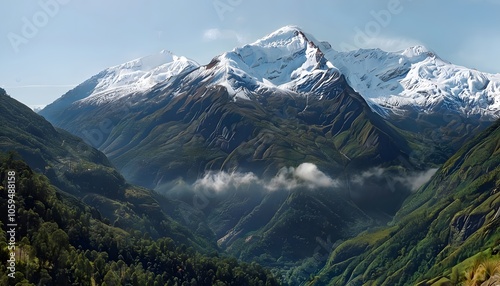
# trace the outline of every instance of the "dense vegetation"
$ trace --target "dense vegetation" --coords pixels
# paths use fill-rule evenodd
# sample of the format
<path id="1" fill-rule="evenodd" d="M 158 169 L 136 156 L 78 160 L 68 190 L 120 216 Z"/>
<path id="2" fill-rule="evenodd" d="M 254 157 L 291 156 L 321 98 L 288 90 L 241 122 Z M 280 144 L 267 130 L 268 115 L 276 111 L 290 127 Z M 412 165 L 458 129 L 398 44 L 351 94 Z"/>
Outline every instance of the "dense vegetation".
<path id="1" fill-rule="evenodd" d="M 23 285 L 110 285 L 278 285 L 277 281 L 266 271 L 257 264 L 238 263 L 234 258 L 220 257 L 216 252 L 211 255 L 200 254 L 192 248 L 166 237 L 153 240 L 148 232 L 127 231 L 112 225 L 94 208 L 59 190 L 51 184 L 45 176 L 36 173 L 23 161 L 17 160 L 12 153 L 8 156 L 1 154 L 0 180 L 2 184 L 0 188 L 0 209 L 6 210 L 8 199 L 6 189 L 7 171 L 12 170 L 16 171 L 16 205 L 18 226 L 16 236 L 16 256 L 17 260 L 15 281 L 9 280 L 4 266 L 0 271 L 0 284 L 5 285 L 19 283 Z M 0 237 L 0 260 L 7 261 L 9 254 L 5 229 L 7 216 L 3 215 Z"/>
<path id="2" fill-rule="evenodd" d="M 498 285 L 500 282 L 500 259 L 486 259 L 482 257 L 474 259 L 472 266 L 469 266 L 465 271 L 462 277 L 460 277 L 458 268 L 456 266 L 453 270 L 451 277 L 451 284 L 457 284 L 460 280 L 464 286 L 489 285 Z"/>
<path id="3" fill-rule="evenodd" d="M 432 285 L 435 281 L 459 283 L 466 267 L 460 265 L 467 259 L 480 253 L 488 259 L 498 254 L 500 243 L 500 151 L 500 122 L 497 122 L 463 147 L 442 166 L 433 179 L 407 200 L 395 218 L 393 226 L 367 232 L 343 243 L 334 250 L 324 268 L 312 282 L 313 285 L 345 285 L 349 283 L 353 285 L 407 285 L 419 282 L 423 285 Z"/>
<path id="4" fill-rule="evenodd" d="M 27 107 L 6 95 L 4 90 L 0 89 L 0 151 L 7 152 L 13 150 L 19 154 L 32 170 L 45 175 L 54 186 L 74 196 L 98 210 L 103 219 L 109 220 L 110 224 L 127 230 L 136 230 L 149 233 L 153 239 L 166 236 L 199 249 L 216 250 L 215 237 L 208 231 L 204 231 L 202 235 L 195 235 L 185 227 L 181 226 L 172 216 L 178 215 L 178 204 L 163 197 L 150 190 L 128 184 L 118 171 L 112 166 L 104 154 L 86 144 L 83 140 L 62 130 L 56 129 L 42 117 L 38 115 Z"/>
<path id="5" fill-rule="evenodd" d="M 256 264 L 240 264 L 233 258 L 219 256 L 213 233 L 199 225 L 198 230 L 204 234 L 195 234 L 175 221 L 171 216 L 179 216 L 179 203 L 167 199 L 149 190 L 128 184 L 102 153 L 84 143 L 81 139 L 61 130 L 54 129 L 49 123 L 25 106 L 9 97 L 0 88 L 0 121 L 3 127 L 0 131 L 0 151 L 13 150 L 19 154 L 2 155 L 1 172 L 2 190 L 1 209 L 6 210 L 7 196 L 5 191 L 6 170 L 17 170 L 17 214 L 22 226 L 17 233 L 18 248 L 16 253 L 19 260 L 17 265 L 16 282 L 25 280 L 36 284 L 51 285 L 165 285 L 241 285 L 273 285 L 278 284 L 269 273 Z M 2 217 L 1 258 L 7 258 L 5 223 L 6 217 Z M 0 285 L 6 285 L 7 281 L 1 281 Z"/>

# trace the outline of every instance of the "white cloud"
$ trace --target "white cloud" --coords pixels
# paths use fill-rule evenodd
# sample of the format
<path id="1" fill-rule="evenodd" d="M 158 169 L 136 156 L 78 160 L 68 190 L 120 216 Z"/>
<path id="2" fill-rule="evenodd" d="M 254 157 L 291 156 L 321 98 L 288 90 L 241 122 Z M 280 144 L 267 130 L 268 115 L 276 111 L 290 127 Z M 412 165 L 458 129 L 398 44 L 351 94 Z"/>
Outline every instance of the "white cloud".
<path id="1" fill-rule="evenodd" d="M 197 180 L 193 185 L 194 190 L 198 191 L 205 190 L 217 193 L 221 193 L 226 191 L 230 189 L 239 189 L 243 187 L 248 187 L 254 184 L 259 184 L 259 179 L 252 173 L 242 173 L 234 172 L 236 173 L 218 172 L 209 172 L 202 178 Z"/>
<path id="2" fill-rule="evenodd" d="M 377 37 L 375 38 L 371 38 L 367 43 L 368 46 L 372 48 L 376 48 L 377 47 L 385 51 L 398 51 L 403 50 L 409 47 L 418 45 L 422 45 L 422 43 L 416 40 L 407 38 L 393 38 L 381 37 Z"/>
<path id="3" fill-rule="evenodd" d="M 423 185 L 428 182 L 435 173 L 436 173 L 437 169 L 433 168 L 420 172 L 412 172 L 406 175 L 396 175 L 387 169 L 383 168 L 376 167 L 364 172 L 359 175 L 352 176 L 351 182 L 359 186 L 363 186 L 368 180 L 383 180 L 390 187 L 395 185 L 395 183 L 399 183 L 403 185 L 413 192 L 419 189 Z"/>
<path id="4" fill-rule="evenodd" d="M 206 41 L 211 41 L 229 39 L 235 39 L 239 44 L 243 44 L 247 41 L 245 37 L 239 33 L 233 30 L 223 30 L 216 28 L 211 28 L 213 29 L 208 29 L 204 31 L 203 35 L 203 39 Z"/>
<path id="5" fill-rule="evenodd" d="M 253 192 L 286 190 L 290 191 L 298 189 L 339 188 L 344 184 L 339 180 L 332 178 L 320 170 L 315 164 L 309 163 L 303 163 L 296 167 L 284 167 L 279 170 L 275 177 L 269 180 L 259 178 L 252 172 L 245 173 L 237 172 L 230 173 L 222 171 L 218 172 L 210 171 L 190 185 L 183 183 L 181 184 L 177 183 L 169 186 L 170 191 L 176 190 L 180 192 L 184 192 L 190 190 L 204 195 L 204 197 L 216 197 L 227 193 L 252 191 Z M 358 175 L 352 176 L 351 183 L 355 186 L 363 188 L 369 182 L 374 183 L 379 183 L 390 187 L 399 184 L 411 191 L 415 191 L 429 180 L 433 176 L 437 169 L 430 169 L 426 171 L 418 172 L 412 172 L 405 175 L 383 168 L 373 168 Z"/>
<path id="6" fill-rule="evenodd" d="M 214 29 L 209 29 L 204 32 L 203 37 L 204 40 L 213 41 L 211 40 L 216 40 L 222 37 L 222 32 L 218 29 L 212 28 Z"/>
<path id="7" fill-rule="evenodd" d="M 317 168 L 317 166 L 311 163 L 302 163 L 296 168 L 290 167 L 281 169 L 278 173 L 265 187 L 269 190 L 285 189 L 290 190 L 302 187 L 306 187 L 310 189 L 325 187 L 335 187 L 339 186 L 339 182 L 331 178 Z"/>
<path id="8" fill-rule="evenodd" d="M 326 187 L 336 185 L 338 184 L 328 176 L 319 170 L 315 164 L 309 163 L 304 163 L 299 165 L 295 171 L 295 176 L 303 180 L 312 186 L 317 187 Z"/>
<path id="9" fill-rule="evenodd" d="M 292 190 L 300 188 L 306 188 L 310 189 L 330 187 L 337 187 L 341 184 L 338 181 L 334 180 L 318 169 L 317 166 L 311 163 L 302 163 L 297 168 L 291 167 L 285 167 L 280 170 L 275 177 L 270 180 L 259 179 L 253 172 L 243 173 L 237 172 L 231 173 L 223 172 L 209 172 L 199 179 L 194 182 L 192 189 L 196 192 L 213 195 L 221 194 L 231 191 L 262 190 L 260 191 Z"/>
<path id="10" fill-rule="evenodd" d="M 433 168 L 426 171 L 412 174 L 412 175 L 406 177 L 402 177 L 403 181 L 403 183 L 405 183 L 410 186 L 411 190 L 415 191 L 430 180 L 433 175 L 435 174 L 438 169 Z"/>
<path id="11" fill-rule="evenodd" d="M 271 190 L 285 189 L 289 190 L 294 189 L 298 186 L 298 182 L 293 178 L 293 174 L 295 169 L 292 167 L 285 167 L 281 169 L 280 170 L 277 174 L 270 182 L 266 187 L 266 189 Z"/>
<path id="12" fill-rule="evenodd" d="M 423 43 L 415 39 L 404 37 L 391 37 L 383 36 L 379 34 L 372 35 L 364 32 L 358 29 L 353 35 L 349 41 L 340 43 L 339 45 L 335 45 L 334 48 L 340 51 L 348 51 L 360 49 L 371 49 L 378 48 L 385 51 L 392 52 L 396 51 L 400 51 L 413 46 L 419 45 L 423 45 Z"/>
<path id="13" fill-rule="evenodd" d="M 381 177 L 384 175 L 385 171 L 385 169 L 381 168 L 373 168 L 371 169 L 363 172 L 359 175 L 357 175 L 353 176 L 351 180 L 352 182 L 360 185 L 364 184 L 364 181 L 369 178 L 376 177 Z"/>

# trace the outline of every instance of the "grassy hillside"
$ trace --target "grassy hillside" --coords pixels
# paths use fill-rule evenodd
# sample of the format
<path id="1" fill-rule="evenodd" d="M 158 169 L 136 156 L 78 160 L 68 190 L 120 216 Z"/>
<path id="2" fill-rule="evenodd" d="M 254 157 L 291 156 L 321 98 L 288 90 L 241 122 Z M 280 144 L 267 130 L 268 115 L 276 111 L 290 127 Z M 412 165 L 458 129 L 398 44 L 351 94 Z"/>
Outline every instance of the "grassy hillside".
<path id="1" fill-rule="evenodd" d="M 408 198 L 394 220 L 393 226 L 365 234 L 343 243 L 334 250 L 324 268 L 309 284 L 314 285 L 410 285 L 420 282 L 424 285 L 430 285 L 440 279 L 441 283 L 452 279 L 452 269 L 470 257 L 482 251 L 487 258 L 496 255 L 500 242 L 500 151 L 500 123 L 499 121 L 465 145 L 441 167 L 431 180 L 417 192 Z M 466 277 L 455 273 L 453 279 L 457 282 Z"/>

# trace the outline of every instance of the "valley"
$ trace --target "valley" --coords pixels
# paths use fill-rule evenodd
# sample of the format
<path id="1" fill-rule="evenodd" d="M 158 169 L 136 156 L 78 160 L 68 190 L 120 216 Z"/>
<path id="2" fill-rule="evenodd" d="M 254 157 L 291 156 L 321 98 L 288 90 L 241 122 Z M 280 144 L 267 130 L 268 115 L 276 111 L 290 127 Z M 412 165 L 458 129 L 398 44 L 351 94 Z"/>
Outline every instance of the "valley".
<path id="1" fill-rule="evenodd" d="M 20 218 L 33 224 L 19 236 L 24 241 L 21 250 L 37 258 L 19 261 L 23 270 L 34 274 L 19 276 L 16 281 L 47 281 L 47 285 L 102 285 L 147 285 L 324 285 L 456 285 L 466 279 L 464 272 L 473 258 L 499 261 L 500 160 L 500 76 L 458 66 L 444 60 L 424 46 L 416 46 L 394 53 L 372 48 L 342 53 L 296 26 L 286 26 L 254 42 L 217 55 L 206 66 L 165 51 L 102 70 L 36 113 L 0 90 L 0 146 L 3 174 L 12 168 L 21 175 L 19 189 L 23 197 Z M 50 256 L 44 256 L 41 241 L 47 240 Z M 59 239 L 63 250 L 49 244 Z M 8 201 L 2 192 L 2 207 Z M 72 262 L 67 255 L 79 258 Z"/>

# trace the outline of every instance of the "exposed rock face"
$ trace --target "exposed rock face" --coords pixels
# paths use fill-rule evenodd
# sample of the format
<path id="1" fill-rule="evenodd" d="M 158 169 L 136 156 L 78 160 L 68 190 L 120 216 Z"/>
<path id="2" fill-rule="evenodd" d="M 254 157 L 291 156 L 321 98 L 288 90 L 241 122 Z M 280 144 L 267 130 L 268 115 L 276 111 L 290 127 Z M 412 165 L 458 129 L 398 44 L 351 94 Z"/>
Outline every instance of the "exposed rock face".
<path id="1" fill-rule="evenodd" d="M 476 214 L 474 215 L 462 215 L 458 217 L 452 222 L 451 227 L 450 240 L 450 244 L 459 244 L 466 240 L 466 239 L 480 228 L 482 227 L 486 219 L 486 215 L 480 215 Z"/>

